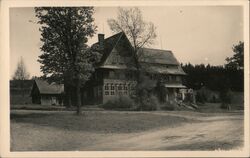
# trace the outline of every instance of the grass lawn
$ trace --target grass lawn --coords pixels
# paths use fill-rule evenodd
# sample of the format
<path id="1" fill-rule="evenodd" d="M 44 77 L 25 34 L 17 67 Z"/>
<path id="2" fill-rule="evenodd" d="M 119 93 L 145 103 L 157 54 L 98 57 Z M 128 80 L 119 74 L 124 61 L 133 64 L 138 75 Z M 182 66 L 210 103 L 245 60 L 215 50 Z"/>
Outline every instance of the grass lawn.
<path id="1" fill-rule="evenodd" d="M 166 116 L 157 115 L 153 115 L 149 113 L 127 112 L 103 111 L 104 112 L 92 111 L 84 111 L 82 116 L 75 115 L 75 112 L 71 112 L 67 111 L 61 112 L 49 111 L 51 112 L 29 111 L 16 111 L 11 113 L 11 122 L 17 123 L 34 124 L 38 126 L 43 126 L 65 130 L 76 131 L 94 132 L 101 133 L 121 133 L 138 132 L 147 130 L 163 126 L 166 127 L 171 127 L 176 126 L 182 123 L 186 123 L 192 121 L 186 118 L 177 116 L 172 116 L 164 115 Z"/>
<path id="2" fill-rule="evenodd" d="M 11 151 L 68 151 L 81 150 L 79 151 L 92 150 L 96 151 L 115 150 L 211 150 L 222 149 L 227 150 L 242 147 L 243 139 L 243 112 L 209 114 L 189 111 L 157 112 L 129 112 L 107 111 L 84 111 L 84 115 L 76 116 L 73 111 L 49 111 L 27 110 L 11 110 Z"/>

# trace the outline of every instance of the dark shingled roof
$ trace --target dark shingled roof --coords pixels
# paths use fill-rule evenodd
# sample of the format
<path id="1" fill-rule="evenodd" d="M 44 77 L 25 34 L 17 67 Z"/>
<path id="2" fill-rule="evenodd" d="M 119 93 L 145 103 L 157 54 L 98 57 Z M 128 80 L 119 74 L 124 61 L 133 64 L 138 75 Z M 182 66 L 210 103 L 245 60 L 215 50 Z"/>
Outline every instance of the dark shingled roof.
<path id="1" fill-rule="evenodd" d="M 185 73 L 180 66 L 179 62 L 178 61 L 170 50 L 153 49 L 149 48 L 141 48 L 138 53 L 140 63 L 145 70 L 152 73 L 159 73 L 168 74 L 185 75 Z M 122 43 L 121 38 L 125 39 L 128 41 L 129 47 L 132 47 L 124 32 L 121 32 L 116 34 L 105 39 L 104 40 L 104 50 L 100 52 L 103 54 L 103 55 L 99 64 L 98 63 L 99 68 L 108 68 L 104 66 L 103 65 L 107 58 L 110 54 L 113 49 L 117 44 L 125 44 L 123 43 Z M 92 48 L 97 48 L 97 50 L 99 46 L 99 42 L 98 42 L 94 44 L 93 43 Z M 169 65 L 178 66 L 174 68 L 167 68 L 163 65 Z M 121 66 L 119 66 L 120 70 Z"/>
<path id="2" fill-rule="evenodd" d="M 104 40 L 104 50 L 101 52 L 103 55 L 101 59 L 100 64 L 104 64 L 102 63 L 105 62 L 105 61 L 115 46 L 124 33 L 123 32 L 119 32 L 121 33 L 118 33 L 105 39 Z M 99 42 L 95 43 L 92 46 L 92 48 L 97 47 L 99 46 Z"/>
<path id="3" fill-rule="evenodd" d="M 167 67 L 163 65 L 159 64 L 155 65 L 147 63 L 141 63 L 142 69 L 147 72 L 152 73 L 168 74 L 175 75 L 186 75 L 186 74 L 183 70 L 180 65 L 176 66 L 176 65 L 172 68 L 171 66 Z"/>
<path id="4" fill-rule="evenodd" d="M 142 62 L 149 63 L 164 64 L 175 65 L 179 65 L 179 63 L 175 57 L 174 56 L 172 52 L 173 51 L 165 50 L 156 49 L 146 48 L 141 48 L 139 51 L 138 56 L 139 54 L 139 61 Z"/>
<path id="5" fill-rule="evenodd" d="M 59 84 L 53 83 L 49 84 L 47 81 L 38 79 L 36 80 L 35 81 L 35 82 L 39 90 L 40 94 L 60 94 L 64 92 L 64 86 L 63 84 Z"/>

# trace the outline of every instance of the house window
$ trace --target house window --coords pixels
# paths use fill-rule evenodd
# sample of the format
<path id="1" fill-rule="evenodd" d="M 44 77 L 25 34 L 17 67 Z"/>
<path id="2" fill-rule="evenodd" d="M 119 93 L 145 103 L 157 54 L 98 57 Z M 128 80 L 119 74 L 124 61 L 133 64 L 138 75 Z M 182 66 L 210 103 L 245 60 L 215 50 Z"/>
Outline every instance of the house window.
<path id="1" fill-rule="evenodd" d="M 169 81 L 172 81 L 172 76 L 167 77 L 169 78 Z"/>
<path id="2" fill-rule="evenodd" d="M 105 90 L 109 90 L 109 84 L 105 84 Z"/>
<path id="3" fill-rule="evenodd" d="M 119 84 L 118 89 L 118 90 L 122 90 L 122 84 Z"/>
<path id="4" fill-rule="evenodd" d="M 105 91 L 105 95 L 109 95 L 109 91 Z"/>
<path id="5" fill-rule="evenodd" d="M 180 76 L 176 76 L 176 81 L 180 82 L 181 81 L 181 77 Z"/>
<path id="6" fill-rule="evenodd" d="M 165 77 L 164 75 L 164 80 L 167 81 L 169 81 L 169 77 L 166 75 Z"/>
<path id="7" fill-rule="evenodd" d="M 128 90 L 127 86 L 126 85 L 125 83 L 124 85 L 124 90 Z"/>
<path id="8" fill-rule="evenodd" d="M 111 90 L 114 90 L 115 88 L 114 84 L 111 84 Z"/>
<path id="9" fill-rule="evenodd" d="M 115 91 L 115 85 L 113 84 L 111 84 L 111 86 L 110 90 L 111 88 L 110 95 L 114 95 L 115 94 L 114 89 Z"/>
<path id="10" fill-rule="evenodd" d="M 172 76 L 172 81 L 176 81 L 176 76 Z"/>

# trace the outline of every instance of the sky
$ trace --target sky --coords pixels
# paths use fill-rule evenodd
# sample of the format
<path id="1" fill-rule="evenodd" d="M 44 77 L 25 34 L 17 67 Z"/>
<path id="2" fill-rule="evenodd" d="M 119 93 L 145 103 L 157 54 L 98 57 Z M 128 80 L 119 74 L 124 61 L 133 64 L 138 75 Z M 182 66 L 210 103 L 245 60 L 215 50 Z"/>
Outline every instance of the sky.
<path id="1" fill-rule="evenodd" d="M 177 59 L 182 63 L 200 64 L 221 65 L 225 64 L 225 58 L 233 55 L 232 46 L 243 40 L 243 8 L 240 6 L 162 6 L 149 6 L 147 7 L 138 7 L 142 12 L 144 20 L 149 22 L 153 22 L 156 27 L 157 38 L 151 48 L 163 49 L 172 51 Z M 19 61 L 22 55 L 27 69 L 31 76 L 39 76 L 43 74 L 40 71 L 40 64 L 38 61 L 38 56 L 42 54 L 39 48 L 42 44 L 40 40 L 40 34 L 39 29 L 40 25 L 36 23 L 38 19 L 35 16 L 34 8 L 10 8 L 10 79 L 13 75 Z M 106 21 L 111 18 L 116 18 L 118 9 L 117 7 L 95 7 L 95 11 L 94 16 L 96 25 L 98 26 L 97 34 L 89 40 L 88 44 L 90 45 L 96 42 L 98 33 L 105 33 L 105 38 L 113 35 Z"/>

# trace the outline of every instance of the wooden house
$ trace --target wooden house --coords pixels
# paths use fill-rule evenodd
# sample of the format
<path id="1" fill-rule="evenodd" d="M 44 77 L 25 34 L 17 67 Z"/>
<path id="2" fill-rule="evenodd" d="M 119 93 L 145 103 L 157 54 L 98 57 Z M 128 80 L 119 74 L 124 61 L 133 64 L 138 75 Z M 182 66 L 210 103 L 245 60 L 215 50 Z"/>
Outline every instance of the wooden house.
<path id="1" fill-rule="evenodd" d="M 98 42 L 92 45 L 92 48 L 101 53 L 102 57 L 100 63 L 96 66 L 96 70 L 91 79 L 86 85 L 83 89 L 83 96 L 85 103 L 83 104 L 101 104 L 106 102 L 109 100 L 119 96 L 132 96 L 135 92 L 135 87 L 137 84 L 136 75 L 137 71 L 136 67 L 135 60 L 133 53 L 133 48 L 131 44 L 125 34 L 121 32 L 105 39 L 103 34 L 98 34 Z M 168 50 L 153 49 L 147 48 L 143 48 L 138 51 L 139 58 L 139 62 L 141 70 L 149 77 L 149 79 L 155 82 L 155 88 L 158 82 L 165 89 L 164 94 L 159 94 L 159 99 L 164 102 L 167 101 L 176 100 L 179 94 L 179 89 L 186 88 L 182 83 L 182 79 L 185 74 L 181 67 L 179 63 L 172 52 Z"/>
<path id="2" fill-rule="evenodd" d="M 62 105 L 63 103 L 63 98 L 64 86 L 63 84 L 59 84 L 53 83 L 49 84 L 48 82 L 44 80 L 43 80 L 38 79 L 34 80 L 31 92 L 32 102 L 33 104 L 50 105 Z"/>

